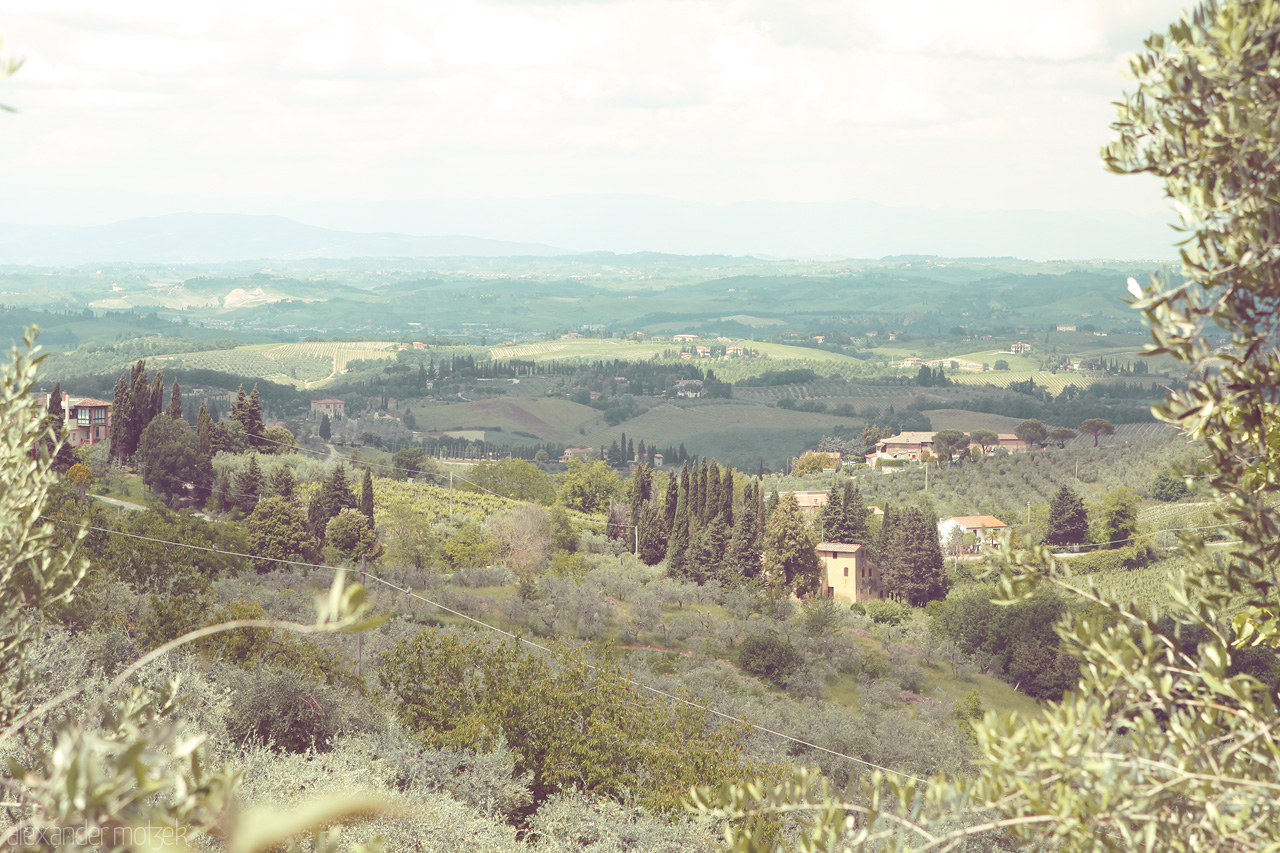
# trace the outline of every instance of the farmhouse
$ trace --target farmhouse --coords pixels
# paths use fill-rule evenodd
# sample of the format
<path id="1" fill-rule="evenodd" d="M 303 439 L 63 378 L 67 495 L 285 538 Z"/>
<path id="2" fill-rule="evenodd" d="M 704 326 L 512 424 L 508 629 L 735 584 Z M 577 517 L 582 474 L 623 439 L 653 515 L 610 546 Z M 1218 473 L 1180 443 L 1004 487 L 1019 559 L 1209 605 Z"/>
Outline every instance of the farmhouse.
<path id="1" fill-rule="evenodd" d="M 815 515 L 828 502 L 828 492 L 824 491 L 793 491 L 791 493 L 796 500 L 802 513 L 810 516 Z"/>
<path id="2" fill-rule="evenodd" d="M 1028 353 L 1032 348 L 1031 344 L 1019 341 L 1010 345 L 1009 350 L 1012 354 L 1021 355 Z"/>
<path id="3" fill-rule="evenodd" d="M 699 398 L 705 395 L 705 389 L 701 380 L 691 379 L 677 381 L 673 387 L 676 397 L 683 398 Z"/>
<path id="4" fill-rule="evenodd" d="M 941 521 L 938 526 L 940 540 L 945 544 L 952 535 L 954 531 L 959 530 L 961 534 L 974 534 L 978 544 L 991 544 L 1002 530 L 1010 529 L 1008 525 L 993 516 L 978 516 L 954 517 Z"/>
<path id="5" fill-rule="evenodd" d="M 911 356 L 904 359 L 901 363 L 901 368 L 910 368 L 915 367 L 917 368 L 925 364 L 924 360 L 918 357 Z"/>
<path id="6" fill-rule="evenodd" d="M 1072 324 L 1058 324 L 1056 327 L 1056 331 L 1061 332 L 1075 332 L 1077 329 L 1076 325 Z"/>
<path id="7" fill-rule="evenodd" d="M 1014 434 L 1010 433 L 1000 433 L 998 436 L 1000 448 L 1010 451 L 1022 451 L 1027 449 L 1026 443 Z"/>
<path id="8" fill-rule="evenodd" d="M 897 459 L 919 460 L 921 452 L 926 449 L 932 449 L 934 432 L 903 432 L 896 435 L 883 439 L 875 445 L 875 455 L 879 457 L 885 457 Z"/>
<path id="9" fill-rule="evenodd" d="M 882 598 L 880 569 L 870 558 L 865 547 L 859 544 L 832 543 L 824 542 L 818 544 L 816 548 L 822 567 L 822 588 L 827 596 L 853 602 L 863 602 Z"/>
<path id="10" fill-rule="evenodd" d="M 333 398 L 326 398 L 311 401 L 311 412 L 313 416 L 329 415 L 330 419 L 345 417 L 345 403 L 341 400 Z"/>
<path id="11" fill-rule="evenodd" d="M 592 458 L 596 451 L 591 448 L 566 448 L 562 455 L 560 461 L 566 464 L 573 459 L 578 459 L 584 461 L 588 461 Z"/>
<path id="12" fill-rule="evenodd" d="M 677 334 L 673 336 L 673 341 L 678 342 L 693 342 L 699 339 L 699 335 L 687 334 Z"/>
<path id="13" fill-rule="evenodd" d="M 68 442 L 73 448 L 86 444 L 93 444 L 109 438 L 110 430 L 110 413 L 111 403 L 88 397 L 71 397 L 65 390 L 62 394 L 62 405 L 64 416 L 64 423 L 68 436 Z M 50 395 L 46 394 L 43 402 L 47 412 Z"/>

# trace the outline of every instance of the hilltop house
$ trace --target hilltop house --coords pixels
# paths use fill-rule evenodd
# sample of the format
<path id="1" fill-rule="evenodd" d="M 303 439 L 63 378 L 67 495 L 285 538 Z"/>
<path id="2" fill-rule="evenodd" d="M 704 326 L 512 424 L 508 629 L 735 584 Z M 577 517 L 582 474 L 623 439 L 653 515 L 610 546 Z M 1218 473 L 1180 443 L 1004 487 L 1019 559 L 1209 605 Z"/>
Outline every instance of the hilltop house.
<path id="1" fill-rule="evenodd" d="M 815 515 L 828 502 L 828 491 L 793 491 L 789 493 L 796 499 L 802 513 L 809 516 Z"/>
<path id="2" fill-rule="evenodd" d="M 345 417 L 345 403 L 341 400 L 333 398 L 326 398 L 311 401 L 311 411 L 312 415 L 317 417 L 328 414 L 331 419 Z"/>
<path id="3" fill-rule="evenodd" d="M 65 390 L 62 394 L 62 406 L 64 414 L 64 423 L 68 436 L 68 442 L 73 448 L 86 444 L 94 444 L 110 437 L 110 413 L 111 403 L 88 397 L 71 397 Z M 47 412 L 50 395 L 46 394 L 43 401 L 43 409 Z"/>
<path id="4" fill-rule="evenodd" d="M 876 443 L 874 456 L 901 459 L 919 460 L 922 451 L 926 449 L 932 449 L 934 432 L 904 432 L 884 439 Z"/>
<path id="5" fill-rule="evenodd" d="M 979 516 L 953 517 L 939 522 L 938 528 L 940 541 L 945 545 L 956 530 L 963 534 L 973 534 L 975 538 L 975 546 L 985 544 L 992 544 L 1001 531 L 1009 529 L 1008 525 L 993 516 Z"/>
<path id="6" fill-rule="evenodd" d="M 1010 345 L 1009 350 L 1012 354 L 1021 355 L 1028 353 L 1032 348 L 1031 344 L 1019 341 Z"/>
<path id="7" fill-rule="evenodd" d="M 860 544 L 851 544 L 822 542 L 816 548 L 822 567 L 822 590 L 826 596 L 853 602 L 862 602 L 883 598 L 880 569 L 870 558 L 866 548 Z"/>

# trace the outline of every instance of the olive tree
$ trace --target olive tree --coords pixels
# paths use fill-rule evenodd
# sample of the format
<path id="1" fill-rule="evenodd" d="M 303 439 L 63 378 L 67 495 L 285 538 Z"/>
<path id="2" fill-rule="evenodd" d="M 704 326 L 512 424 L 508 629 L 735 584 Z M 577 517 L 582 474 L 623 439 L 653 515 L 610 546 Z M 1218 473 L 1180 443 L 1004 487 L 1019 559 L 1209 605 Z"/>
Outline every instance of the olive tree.
<path id="1" fill-rule="evenodd" d="M 1253 645 L 1280 646 L 1280 534 L 1275 492 L 1280 488 L 1280 408 L 1272 390 L 1280 384 L 1280 168 L 1280 51 L 1280 5 L 1272 0 L 1227 0 L 1205 4 L 1147 42 L 1144 51 L 1130 61 L 1137 88 L 1124 99 L 1104 161 L 1114 172 L 1158 175 L 1181 216 L 1183 281 L 1156 276 L 1144 287 L 1131 279 L 1130 292 L 1152 331 L 1148 352 L 1170 355 L 1187 369 L 1189 381 L 1153 410 L 1158 417 L 1183 428 L 1204 443 L 1197 473 L 1214 498 L 1220 521 L 1238 531 L 1239 544 L 1211 554 L 1196 531 L 1183 532 L 1180 545 L 1192 568 L 1178 572 L 1161 611 L 1122 603 L 1078 580 L 1043 547 L 1007 551 L 1000 572 L 1001 601 L 1022 601 L 1046 586 L 1107 610 L 1103 615 L 1068 614 L 1057 627 L 1065 649 L 1082 663 L 1076 689 L 1027 719 L 987 716 L 974 727 L 980 755 L 975 776 L 928 782 L 877 772 L 858 792 L 842 797 L 808 771 L 776 789 L 730 785 L 696 792 L 694 807 L 730 819 L 728 834 L 735 850 L 772 848 L 755 821 L 772 813 L 807 814 L 806 849 L 955 849 L 988 835 L 993 843 L 1059 850 L 1274 850 L 1280 843 L 1280 813 L 1275 759 L 1280 752 L 1280 710 L 1271 688 L 1232 666 Z M 1205 332 L 1225 328 L 1230 344 L 1210 340 Z M 1193 633 L 1199 641 L 1194 654 L 1181 639 Z"/>

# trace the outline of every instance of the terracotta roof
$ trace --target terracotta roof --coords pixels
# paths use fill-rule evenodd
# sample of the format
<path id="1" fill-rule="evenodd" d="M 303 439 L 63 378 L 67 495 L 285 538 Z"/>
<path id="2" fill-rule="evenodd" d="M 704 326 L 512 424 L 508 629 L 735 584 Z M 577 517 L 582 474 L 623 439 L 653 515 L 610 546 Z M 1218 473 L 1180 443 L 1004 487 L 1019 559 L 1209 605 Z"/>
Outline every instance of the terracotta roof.
<path id="1" fill-rule="evenodd" d="M 946 521 L 953 521 L 966 528 L 1006 528 L 1010 526 L 999 519 L 988 515 L 982 516 L 953 517 Z"/>
<path id="2" fill-rule="evenodd" d="M 817 545 L 816 549 L 820 551 L 827 550 L 832 551 L 851 552 L 855 552 L 865 547 L 860 544 L 832 543 L 824 542 Z"/>
<path id="3" fill-rule="evenodd" d="M 332 398 L 325 398 L 321 399 L 312 401 L 314 403 L 330 404 L 337 403 L 342 403 L 343 401 L 338 399 Z"/>
<path id="4" fill-rule="evenodd" d="M 112 403 L 88 397 L 78 398 L 68 398 L 68 406 L 73 407 L 110 407 Z"/>
<path id="5" fill-rule="evenodd" d="M 933 432 L 924 432 L 902 432 L 897 435 L 881 439 L 882 442 L 895 443 L 932 443 L 935 433 Z"/>

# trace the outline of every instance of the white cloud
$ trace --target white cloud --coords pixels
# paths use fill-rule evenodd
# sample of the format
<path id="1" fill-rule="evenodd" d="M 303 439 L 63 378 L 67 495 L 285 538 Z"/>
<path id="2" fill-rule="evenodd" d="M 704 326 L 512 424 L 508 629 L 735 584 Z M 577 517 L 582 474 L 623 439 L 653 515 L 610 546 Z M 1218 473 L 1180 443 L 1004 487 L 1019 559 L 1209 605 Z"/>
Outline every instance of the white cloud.
<path id="1" fill-rule="evenodd" d="M 12 50 L 29 58 L 27 68 L 0 90 L 0 100 L 22 109 L 2 136 L 8 173 L 55 185 L 246 196 L 392 198 L 587 192 L 661 192 L 703 200 L 872 198 L 892 202 L 1027 206 L 1105 205 L 1111 182 L 1097 167 L 1096 150 L 1124 81 L 1114 71 L 1116 53 L 1174 17 L 1172 0 L 990 0 L 965 4 L 925 0 L 902 7 L 873 0 L 621 0 L 615 3 L 496 3 L 483 0 L 250 2 L 190 5 L 132 0 L 15 0 L 6 24 Z"/>

